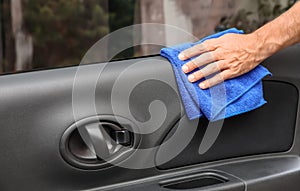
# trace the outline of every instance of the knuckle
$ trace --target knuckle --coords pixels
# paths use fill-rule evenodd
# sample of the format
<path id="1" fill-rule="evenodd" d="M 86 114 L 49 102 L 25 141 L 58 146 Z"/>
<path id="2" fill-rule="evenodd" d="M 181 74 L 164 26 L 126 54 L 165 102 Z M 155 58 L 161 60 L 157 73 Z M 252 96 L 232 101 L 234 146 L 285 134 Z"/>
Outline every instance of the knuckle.
<path id="1" fill-rule="evenodd" d="M 226 79 L 232 78 L 236 76 L 238 74 L 234 71 L 229 71 L 231 72 L 226 73 L 225 78 L 226 76 Z"/>
<path id="2" fill-rule="evenodd" d="M 235 66 L 237 67 L 233 68 L 233 74 L 236 76 L 240 74 L 241 72 L 241 68 L 239 66 Z"/>
<path id="3" fill-rule="evenodd" d="M 206 59 L 208 62 L 212 62 L 217 60 L 218 55 L 214 52 L 208 52 L 207 55 Z"/>
<path id="4" fill-rule="evenodd" d="M 194 51 L 195 53 L 195 49 L 196 48 L 192 47 L 187 49 L 183 51 L 182 52 L 182 53 L 185 57 L 190 58 L 193 54 Z"/>
<path id="5" fill-rule="evenodd" d="M 205 77 L 206 76 L 207 76 L 211 74 L 213 70 L 213 68 L 212 64 L 207 65 L 209 66 L 204 67 L 201 71 Z"/>
<path id="6" fill-rule="evenodd" d="M 198 57 L 194 59 L 194 63 L 196 67 L 199 67 L 200 66 L 203 59 L 202 60 L 202 55 L 198 56 Z"/>
<path id="7" fill-rule="evenodd" d="M 224 77 L 223 74 L 219 73 L 221 74 L 216 75 L 216 78 L 215 83 L 219 83 L 224 81 Z"/>
<path id="8" fill-rule="evenodd" d="M 214 64 L 216 72 L 217 71 L 221 71 L 223 67 L 221 62 L 215 62 Z"/>
<path id="9" fill-rule="evenodd" d="M 207 87 L 210 87 L 212 84 L 212 78 L 210 79 L 208 79 L 203 82 L 205 83 Z"/>
<path id="10" fill-rule="evenodd" d="M 221 56 L 222 54 L 220 50 L 216 50 L 212 52 L 212 56 L 214 60 L 219 60 L 223 58 Z"/>
<path id="11" fill-rule="evenodd" d="M 197 61 L 198 60 L 194 59 L 189 62 L 188 63 L 188 67 L 192 69 L 197 68 Z"/>
<path id="12" fill-rule="evenodd" d="M 187 51 L 187 55 L 189 58 L 193 57 L 196 51 L 195 48 L 191 47 L 193 48 L 191 48 Z"/>
<path id="13" fill-rule="evenodd" d="M 226 61 L 222 61 L 220 62 L 219 63 L 219 68 L 222 70 L 228 69 L 230 67 L 228 65 L 230 64 Z"/>
<path id="14" fill-rule="evenodd" d="M 189 57 L 190 53 L 190 49 L 188 49 L 183 51 L 180 53 L 186 57 Z"/>
<path id="15" fill-rule="evenodd" d="M 202 43 L 205 48 L 210 51 L 215 50 L 217 48 L 216 44 L 216 40 L 218 39 L 208 39 L 210 40 L 206 40 L 206 41 Z"/>
<path id="16" fill-rule="evenodd" d="M 202 43 L 200 44 L 196 44 L 198 45 L 193 46 L 194 49 L 198 51 L 202 51 L 201 52 L 206 50 L 206 46 Z"/>
<path id="17" fill-rule="evenodd" d="M 195 75 L 196 79 L 200 79 L 204 77 L 204 76 L 201 70 L 198 71 L 194 73 L 196 74 L 193 75 Z"/>
<path id="18" fill-rule="evenodd" d="M 234 69 L 230 71 L 232 72 L 230 73 L 232 76 L 236 76 L 238 74 L 238 70 Z"/>

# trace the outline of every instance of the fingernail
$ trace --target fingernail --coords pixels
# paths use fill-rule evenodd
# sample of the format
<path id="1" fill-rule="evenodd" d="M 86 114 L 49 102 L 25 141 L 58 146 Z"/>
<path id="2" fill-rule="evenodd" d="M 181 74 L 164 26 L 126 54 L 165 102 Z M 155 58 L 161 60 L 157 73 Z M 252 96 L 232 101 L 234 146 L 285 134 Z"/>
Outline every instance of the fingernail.
<path id="1" fill-rule="evenodd" d="M 196 77 L 192 74 L 188 76 L 188 80 L 191 82 L 194 82 L 195 78 Z"/>
<path id="2" fill-rule="evenodd" d="M 185 58 L 185 57 L 181 52 L 178 56 L 178 57 L 180 60 L 184 60 Z"/>
<path id="3" fill-rule="evenodd" d="M 188 67 L 185 65 L 183 65 L 182 68 L 183 72 L 187 73 L 188 71 Z"/>
<path id="4" fill-rule="evenodd" d="M 201 89 L 206 89 L 206 84 L 204 83 L 200 83 L 199 86 Z"/>

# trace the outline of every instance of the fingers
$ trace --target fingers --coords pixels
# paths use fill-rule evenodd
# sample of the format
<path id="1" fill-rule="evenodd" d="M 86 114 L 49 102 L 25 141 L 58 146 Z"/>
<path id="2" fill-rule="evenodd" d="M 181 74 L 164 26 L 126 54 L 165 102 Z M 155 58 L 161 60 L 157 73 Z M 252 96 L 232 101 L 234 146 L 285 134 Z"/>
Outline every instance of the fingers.
<path id="1" fill-rule="evenodd" d="M 199 84 L 199 87 L 202 89 L 206 89 L 216 85 L 232 77 L 231 76 L 230 70 L 225 70 L 223 71 L 222 72 L 217 74 L 211 78 L 204 81 Z"/>
<path id="2" fill-rule="evenodd" d="M 188 73 L 194 70 L 195 69 L 210 63 L 216 61 L 216 59 L 213 53 L 214 52 L 207 52 L 202 54 L 196 58 L 190 61 L 184 65 L 182 67 L 183 72 Z"/>
<path id="3" fill-rule="evenodd" d="M 178 56 L 179 59 L 182 60 L 186 60 L 195 56 L 212 50 L 212 47 L 208 45 L 208 43 L 206 42 L 202 42 L 204 43 L 198 44 L 192 47 L 181 52 Z"/>
<path id="4" fill-rule="evenodd" d="M 188 78 L 189 81 L 191 82 L 195 82 L 205 77 L 207 77 L 212 74 L 219 72 L 224 69 L 225 69 L 224 66 L 223 61 L 218 61 L 213 63 L 212 63 L 208 65 L 202 69 L 189 75 Z"/>

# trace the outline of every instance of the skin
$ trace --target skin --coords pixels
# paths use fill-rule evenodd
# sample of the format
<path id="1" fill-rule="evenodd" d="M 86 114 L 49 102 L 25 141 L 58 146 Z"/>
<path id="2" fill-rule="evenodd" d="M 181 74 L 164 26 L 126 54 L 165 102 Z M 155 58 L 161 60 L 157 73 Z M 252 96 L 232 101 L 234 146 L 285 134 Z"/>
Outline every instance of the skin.
<path id="1" fill-rule="evenodd" d="M 210 75 L 214 76 L 207 79 L 199 84 L 200 88 L 205 89 L 209 88 L 228 79 L 234 78 L 244 74 L 253 69 L 263 61 L 270 56 L 284 48 L 300 42 L 300 1 L 293 6 L 293 7 L 277 18 L 250 34 L 228 34 L 216 39 L 211 39 L 183 51 L 177 56 L 181 60 L 186 60 L 193 57 L 196 57 L 187 63 L 182 68 L 183 72 L 188 73 L 193 72 L 187 77 L 190 82 L 195 82 Z M 202 66 L 206 66 L 197 72 L 192 71 Z"/>

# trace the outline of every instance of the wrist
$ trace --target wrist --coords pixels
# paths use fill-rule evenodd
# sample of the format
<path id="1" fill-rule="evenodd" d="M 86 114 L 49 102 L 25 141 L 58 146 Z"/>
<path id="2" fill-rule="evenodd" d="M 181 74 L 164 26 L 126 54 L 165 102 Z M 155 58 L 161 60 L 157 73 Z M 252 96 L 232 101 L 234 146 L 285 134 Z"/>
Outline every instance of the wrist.
<path id="1" fill-rule="evenodd" d="M 267 29 L 263 27 L 250 34 L 251 35 L 255 45 L 255 50 L 257 57 L 257 61 L 260 62 L 261 62 L 270 56 L 282 49 L 282 44 L 279 39 L 276 38 L 277 35 L 272 34 L 268 34 L 273 31 L 269 29 Z"/>

